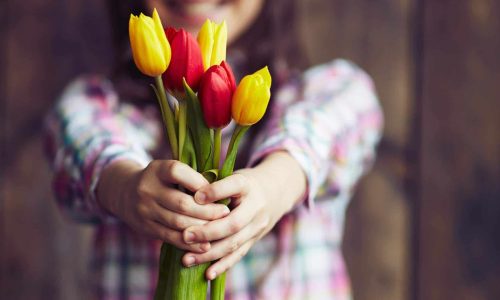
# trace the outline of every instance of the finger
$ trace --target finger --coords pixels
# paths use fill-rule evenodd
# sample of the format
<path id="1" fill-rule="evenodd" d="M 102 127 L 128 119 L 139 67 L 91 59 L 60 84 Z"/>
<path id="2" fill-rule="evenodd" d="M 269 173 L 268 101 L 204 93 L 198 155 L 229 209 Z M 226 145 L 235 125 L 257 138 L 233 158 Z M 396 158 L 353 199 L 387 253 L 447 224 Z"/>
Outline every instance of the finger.
<path id="1" fill-rule="evenodd" d="M 245 205 L 241 205 L 236 208 L 226 217 L 209 222 L 202 226 L 192 226 L 183 231 L 183 238 L 186 243 L 205 242 L 219 240 L 237 233 L 250 223 L 254 216 L 255 211 L 246 207 Z"/>
<path id="2" fill-rule="evenodd" d="M 189 166 L 181 162 L 174 160 L 166 160 L 161 162 L 161 164 L 158 170 L 158 175 L 160 179 L 166 183 L 171 184 L 178 184 L 191 191 L 194 192 L 201 188 L 202 186 L 210 184 L 201 174 L 197 172 Z"/>
<path id="3" fill-rule="evenodd" d="M 199 254 L 189 253 L 189 252 L 184 255 L 182 260 L 183 264 L 187 267 L 204 263 L 217 260 L 232 253 L 236 251 L 244 244 L 249 240 L 255 237 L 258 233 L 258 232 L 253 224 L 250 224 L 237 233 L 231 236 L 219 241 L 212 243 L 209 251 Z"/>
<path id="4" fill-rule="evenodd" d="M 212 280 L 223 273 L 229 269 L 242 259 L 246 255 L 253 244 L 254 244 L 255 240 L 253 239 L 245 243 L 240 248 L 211 265 L 206 271 L 205 275 L 208 280 Z"/>
<path id="5" fill-rule="evenodd" d="M 187 244 L 183 241 L 181 232 L 171 229 L 153 221 L 148 221 L 147 224 L 151 229 L 153 236 L 163 241 L 171 244 L 175 246 L 180 249 L 197 253 L 201 253 L 209 250 L 211 247 L 210 243 L 199 243 Z"/>
<path id="6" fill-rule="evenodd" d="M 181 231 L 191 226 L 200 225 L 206 224 L 208 221 L 183 215 L 164 208 L 158 205 L 157 205 L 153 212 L 153 219 L 162 224 L 174 230 Z"/>
<path id="7" fill-rule="evenodd" d="M 229 209 L 225 205 L 219 204 L 213 204 L 201 205 L 195 202 L 192 196 L 175 189 L 167 188 L 167 191 L 163 186 L 164 192 L 159 197 L 157 203 L 165 208 L 187 216 L 204 220 L 213 220 L 221 218 L 229 214 Z"/>
<path id="8" fill-rule="evenodd" d="M 248 184 L 247 179 L 244 175 L 240 174 L 234 174 L 223 179 L 202 187 L 196 192 L 194 197 L 196 202 L 201 204 L 213 202 L 231 197 L 238 196 L 242 196 L 248 193 Z"/>

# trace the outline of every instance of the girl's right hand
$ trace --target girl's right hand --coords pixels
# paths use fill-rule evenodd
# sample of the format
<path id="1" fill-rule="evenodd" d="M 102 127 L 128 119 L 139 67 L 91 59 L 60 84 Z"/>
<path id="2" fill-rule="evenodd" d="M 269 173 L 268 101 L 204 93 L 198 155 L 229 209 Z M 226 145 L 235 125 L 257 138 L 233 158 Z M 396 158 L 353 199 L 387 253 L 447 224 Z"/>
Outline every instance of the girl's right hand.
<path id="1" fill-rule="evenodd" d="M 229 214 L 229 209 L 221 204 L 199 204 L 195 202 L 192 196 L 174 187 L 176 185 L 194 193 L 203 186 L 208 184 L 207 180 L 200 174 L 187 165 L 176 160 L 154 160 L 144 169 L 134 162 L 128 161 L 118 161 L 107 167 L 103 172 L 97 190 L 98 201 L 102 206 L 127 224 L 137 232 L 165 241 L 187 251 L 204 252 L 210 250 L 210 244 L 206 242 L 193 244 L 186 244 L 182 237 L 182 230 L 194 225 L 203 225 L 209 221 L 221 218 Z"/>

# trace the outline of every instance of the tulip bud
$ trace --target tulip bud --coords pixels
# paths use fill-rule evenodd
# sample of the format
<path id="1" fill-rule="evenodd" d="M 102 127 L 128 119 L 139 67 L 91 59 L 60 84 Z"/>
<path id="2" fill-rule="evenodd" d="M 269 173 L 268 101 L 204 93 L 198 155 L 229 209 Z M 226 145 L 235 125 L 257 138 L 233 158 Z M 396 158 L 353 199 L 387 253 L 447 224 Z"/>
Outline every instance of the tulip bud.
<path id="1" fill-rule="evenodd" d="M 130 15 L 129 24 L 129 35 L 134 61 L 139 70 L 144 74 L 153 77 L 158 76 L 165 72 L 169 65 L 171 57 L 171 50 L 158 14 L 155 8 L 154 10 L 152 18 L 146 16 L 141 13 L 139 17 L 132 14 Z"/>
<path id="2" fill-rule="evenodd" d="M 170 27 L 166 29 L 166 34 L 167 38 L 170 43 L 172 51 L 172 60 L 169 67 L 163 75 L 163 80 L 166 87 L 174 94 L 184 94 L 183 79 L 184 78 L 190 87 L 195 91 L 197 91 L 200 79 L 204 71 L 203 68 L 201 52 L 197 42 L 192 35 L 183 29 L 176 30 L 176 29 Z"/>
<path id="3" fill-rule="evenodd" d="M 209 68 L 214 65 L 218 65 L 226 59 L 227 35 L 227 27 L 225 21 L 219 24 L 207 19 L 199 31 L 197 39 L 201 49 L 203 60 L 203 64 L 205 72 Z"/>
<path id="4" fill-rule="evenodd" d="M 265 67 L 253 74 L 245 76 L 241 81 L 233 95 L 232 108 L 232 117 L 239 125 L 246 126 L 252 125 L 258 122 L 263 117 L 270 99 L 271 92 L 270 91 L 272 78 L 267 67 Z"/>
<path id="5" fill-rule="evenodd" d="M 231 120 L 231 108 L 232 98 L 235 88 L 235 83 L 234 76 L 231 69 L 227 63 L 224 61 L 219 65 L 215 65 L 209 68 L 202 77 L 199 90 L 199 97 L 204 119 L 208 128 L 221 128 L 226 126 Z"/>

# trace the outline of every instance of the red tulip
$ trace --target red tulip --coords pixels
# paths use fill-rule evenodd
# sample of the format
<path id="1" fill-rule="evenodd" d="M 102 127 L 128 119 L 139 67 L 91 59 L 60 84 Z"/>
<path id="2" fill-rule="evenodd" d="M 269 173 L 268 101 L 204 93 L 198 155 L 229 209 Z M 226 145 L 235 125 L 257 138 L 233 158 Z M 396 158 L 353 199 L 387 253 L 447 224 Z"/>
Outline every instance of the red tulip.
<path id="1" fill-rule="evenodd" d="M 202 77 L 199 90 L 199 98 L 205 122 L 209 128 L 221 128 L 226 126 L 231 120 L 231 108 L 232 96 L 236 87 L 233 73 L 229 65 L 224 61 L 219 65 L 215 65 L 209 68 Z"/>
<path id="2" fill-rule="evenodd" d="M 171 46 L 172 58 L 169 66 L 166 71 L 162 76 L 165 86 L 174 94 L 184 94 L 183 82 L 183 78 L 185 78 L 187 83 L 194 91 L 198 90 L 200 79 L 204 72 L 201 51 L 196 39 L 189 33 L 182 29 L 177 30 L 171 27 L 168 27 L 165 32 L 168 40 Z"/>

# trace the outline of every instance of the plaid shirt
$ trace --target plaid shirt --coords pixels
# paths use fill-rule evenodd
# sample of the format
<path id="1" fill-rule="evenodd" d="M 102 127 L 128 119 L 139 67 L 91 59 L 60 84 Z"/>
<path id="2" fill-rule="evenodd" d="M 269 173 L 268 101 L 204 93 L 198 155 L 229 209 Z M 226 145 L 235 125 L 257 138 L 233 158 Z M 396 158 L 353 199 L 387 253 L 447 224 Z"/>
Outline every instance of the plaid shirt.
<path id="1" fill-rule="evenodd" d="M 249 165 L 253 164 L 270 152 L 285 149 L 298 161 L 307 176 L 308 188 L 307 199 L 282 218 L 270 233 L 255 244 L 245 257 L 228 272 L 226 287 L 226 299 L 351 299 L 350 284 L 341 252 L 341 244 L 345 212 L 355 184 L 359 178 L 372 164 L 376 145 L 380 137 L 382 124 L 382 113 L 370 79 L 363 71 L 347 61 L 335 60 L 330 63 L 313 68 L 304 73 L 301 79 L 284 84 L 275 94 L 268 121 L 252 143 Z M 117 95 L 108 81 L 95 77 L 85 77 L 75 81 L 66 89 L 56 107 L 47 118 L 47 150 L 53 164 L 54 174 L 53 186 L 58 205 L 74 220 L 94 223 L 96 230 L 95 244 L 91 268 L 98 299 L 151 299 L 156 285 L 160 241 L 146 239 L 134 233 L 124 224 L 100 208 L 96 201 L 95 190 L 102 170 L 112 162 L 124 159 L 133 160 L 145 166 L 153 159 L 152 154 L 161 144 L 162 129 L 156 106 L 138 107 L 118 101 Z M 227 129 L 224 137 L 226 145 L 230 136 Z"/>

